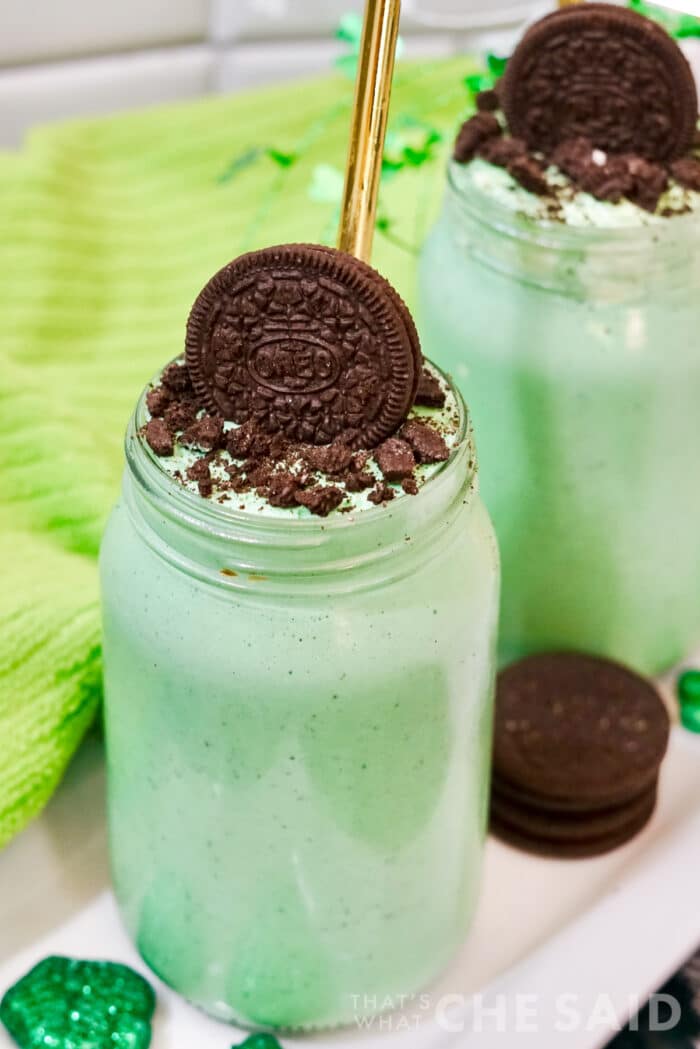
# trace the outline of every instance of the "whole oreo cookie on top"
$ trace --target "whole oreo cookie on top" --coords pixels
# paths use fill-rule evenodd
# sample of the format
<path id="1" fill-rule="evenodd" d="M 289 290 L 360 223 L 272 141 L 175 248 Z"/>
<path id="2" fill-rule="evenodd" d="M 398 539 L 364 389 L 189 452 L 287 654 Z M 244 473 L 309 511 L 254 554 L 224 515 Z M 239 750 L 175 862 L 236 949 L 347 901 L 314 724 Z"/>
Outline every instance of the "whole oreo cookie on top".
<path id="1" fill-rule="evenodd" d="M 595 147 L 611 153 L 631 153 L 656 161 L 670 161 L 686 152 L 692 145 L 698 114 L 697 94 L 693 74 L 680 48 L 662 27 L 631 10 L 603 3 L 585 3 L 565 7 L 536 22 L 527 32 L 510 59 L 498 90 L 511 134 L 524 140 L 531 149 L 549 152 L 561 142 L 581 137 L 589 139 Z"/>
<path id="2" fill-rule="evenodd" d="M 338 438 L 355 447 L 374 448 L 399 428 L 413 404 L 422 368 L 420 344 L 409 311 L 391 285 L 372 268 L 349 255 L 320 246 L 296 244 L 273 247 L 244 255 L 230 263 L 212 278 L 195 301 L 187 326 L 186 361 L 197 395 L 210 410 L 240 424 L 251 420 L 270 432 L 284 433 L 289 439 L 314 444 L 327 444 Z"/>
<path id="3" fill-rule="evenodd" d="M 495 724 L 494 779 L 538 798 L 545 804 L 569 801 L 581 809 L 610 806 L 626 802 L 653 787 L 668 743 L 670 724 L 666 709 L 654 685 L 626 668 L 607 660 L 576 653 L 555 653 L 530 656 L 506 668 L 498 677 Z"/>

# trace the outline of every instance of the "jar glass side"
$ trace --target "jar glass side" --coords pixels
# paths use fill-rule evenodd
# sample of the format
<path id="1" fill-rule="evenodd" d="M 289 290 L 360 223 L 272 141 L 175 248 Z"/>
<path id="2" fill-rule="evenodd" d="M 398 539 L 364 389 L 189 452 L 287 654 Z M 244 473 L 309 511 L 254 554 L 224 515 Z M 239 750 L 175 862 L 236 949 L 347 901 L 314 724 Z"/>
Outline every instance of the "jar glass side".
<path id="1" fill-rule="evenodd" d="M 111 853 L 115 886 L 126 924 L 145 959 L 165 981 L 212 1014 L 252 1027 L 304 1028 L 353 1023 L 357 1014 L 374 1012 L 382 1001 L 419 989 L 435 977 L 461 943 L 475 904 L 487 814 L 499 559 L 489 520 L 466 462 L 457 465 L 461 484 L 426 533 L 434 539 L 429 552 L 407 524 L 426 520 L 410 516 L 402 521 L 402 548 L 391 558 L 369 558 L 381 511 L 353 541 L 362 565 L 340 571 L 344 585 L 327 585 L 338 564 L 336 537 L 315 550 L 325 587 L 315 586 L 311 565 L 285 574 L 279 549 L 265 573 L 250 573 L 241 587 L 235 577 L 190 570 L 194 561 L 211 568 L 199 546 L 187 550 L 168 516 L 160 522 L 159 543 L 169 545 L 173 534 L 187 565 L 146 539 L 130 507 L 135 479 L 128 473 L 124 497 L 110 521 L 101 552 Z M 414 515 L 426 492 L 395 503 Z M 221 531 L 209 529 L 215 551 Z M 311 522 L 317 534 L 331 522 Z"/>
<path id="2" fill-rule="evenodd" d="M 696 539 L 700 526 L 700 490 L 692 482 L 700 455 L 700 355 L 695 351 L 700 309 L 693 287 L 700 260 L 700 238 L 687 240 L 683 218 L 669 219 L 663 229 L 680 228 L 675 248 L 669 239 L 664 249 L 689 263 L 646 273 L 645 260 L 654 243 L 652 228 L 631 231 L 625 242 L 642 244 L 637 285 L 623 263 L 618 281 L 601 279 L 581 293 L 581 280 L 554 288 L 517 268 L 493 265 L 493 256 L 513 231 L 475 222 L 462 207 L 457 227 L 449 190 L 445 209 L 424 250 L 421 261 L 419 322 L 426 351 L 453 375 L 470 403 L 480 440 L 482 490 L 500 541 L 503 565 L 502 657 L 508 659 L 535 650 L 565 645 L 601 652 L 653 673 L 679 660 L 700 637 L 700 555 Z M 582 231 L 580 255 L 599 252 L 594 264 L 600 277 L 614 272 L 617 232 Z M 545 239 L 553 271 L 567 251 L 552 240 L 575 241 L 580 230 L 530 230 Z"/>

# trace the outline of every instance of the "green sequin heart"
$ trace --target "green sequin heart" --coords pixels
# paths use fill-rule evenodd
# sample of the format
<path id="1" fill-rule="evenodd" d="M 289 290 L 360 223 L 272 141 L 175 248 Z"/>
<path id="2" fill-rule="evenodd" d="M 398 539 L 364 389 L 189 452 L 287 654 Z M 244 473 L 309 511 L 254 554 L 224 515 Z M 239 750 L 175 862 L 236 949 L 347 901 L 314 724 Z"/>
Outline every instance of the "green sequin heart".
<path id="1" fill-rule="evenodd" d="M 0 1018 L 21 1049 L 147 1049 L 151 1039 L 150 1021 L 155 1008 L 155 995 L 148 982 L 127 966 L 109 962 L 80 961 L 52 955 L 43 960 L 8 991 L 0 1003 Z"/>
<path id="2" fill-rule="evenodd" d="M 273 1035 L 263 1032 L 250 1034 L 243 1042 L 231 1047 L 231 1049 L 282 1049 L 279 1042 Z"/>

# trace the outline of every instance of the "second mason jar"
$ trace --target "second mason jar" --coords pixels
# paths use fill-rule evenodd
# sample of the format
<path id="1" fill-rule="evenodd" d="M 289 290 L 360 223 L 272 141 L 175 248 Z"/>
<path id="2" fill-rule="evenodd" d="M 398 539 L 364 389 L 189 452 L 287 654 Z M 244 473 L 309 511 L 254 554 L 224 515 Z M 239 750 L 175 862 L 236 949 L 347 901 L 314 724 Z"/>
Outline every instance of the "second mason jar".
<path id="1" fill-rule="evenodd" d="M 492 694 L 498 597 L 498 556 L 490 521 L 478 495 L 473 445 L 463 406 L 459 446 L 416 496 L 401 496 L 384 506 L 324 519 L 237 511 L 182 489 L 165 471 L 139 435 L 146 417 L 143 397 L 129 431 L 123 496 L 110 521 L 101 552 L 111 852 L 115 889 L 127 927 L 148 964 L 180 993 L 218 1017 L 255 1027 L 304 1028 L 343 1024 L 397 1002 L 433 979 L 459 947 L 475 904 L 488 807 Z"/>
<path id="2" fill-rule="evenodd" d="M 527 219 L 490 198 L 452 165 L 443 213 L 425 248 L 420 273 L 420 319 L 426 352 L 455 376 L 472 409 L 479 438 L 484 495 L 500 542 L 503 570 L 501 652 L 504 660 L 551 647 L 582 649 L 624 660 L 646 672 L 656 672 L 680 660 L 700 638 L 700 297 L 700 219 L 692 214 L 630 229 L 575 228 Z"/>

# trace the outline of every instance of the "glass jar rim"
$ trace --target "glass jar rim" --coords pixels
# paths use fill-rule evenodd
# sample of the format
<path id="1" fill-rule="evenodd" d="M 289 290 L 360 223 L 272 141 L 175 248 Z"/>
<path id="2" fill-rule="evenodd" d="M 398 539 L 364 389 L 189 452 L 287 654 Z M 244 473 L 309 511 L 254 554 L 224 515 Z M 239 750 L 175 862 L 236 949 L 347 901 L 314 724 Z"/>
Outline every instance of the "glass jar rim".
<path id="1" fill-rule="evenodd" d="M 361 510 L 356 513 L 332 514 L 325 518 L 316 515 L 298 516 L 279 514 L 272 516 L 213 502 L 184 487 L 165 470 L 160 459 L 143 438 L 140 432 L 148 420 L 146 397 L 157 381 L 163 369 L 159 370 L 142 391 L 128 425 L 124 444 L 127 463 L 132 473 L 142 486 L 154 495 L 170 500 L 182 517 L 200 518 L 203 524 L 209 523 L 218 533 L 228 525 L 235 530 L 264 530 L 278 528 L 300 535 L 332 530 L 338 533 L 355 528 L 362 523 L 374 523 L 387 513 L 388 509 L 396 509 L 396 501 Z M 466 449 L 469 466 L 469 482 L 473 483 L 477 472 L 475 447 L 469 411 L 459 390 L 447 374 L 431 361 L 432 366 L 452 390 L 459 412 L 459 424 L 455 444 L 448 459 L 438 465 L 416 496 L 405 495 L 400 498 L 400 502 L 412 503 L 443 476 Z"/>
<path id="2" fill-rule="evenodd" d="M 629 251 L 640 250 L 650 242 L 663 240 L 669 246 L 700 238 L 700 211 L 681 214 L 660 222 L 636 226 L 578 226 L 529 216 L 508 207 L 473 183 L 470 187 L 456 177 L 456 173 L 465 168 L 451 157 L 447 170 L 448 191 L 470 220 L 491 231 L 541 248 L 566 251 L 597 250 L 613 255 L 620 250 Z"/>
<path id="3" fill-rule="evenodd" d="M 147 418 L 145 399 L 150 385 L 142 392 L 126 433 L 127 468 L 124 491 L 125 503 L 137 532 L 163 559 L 202 581 L 241 590 L 264 579 L 267 596 L 284 591 L 292 577 L 308 588 L 355 588 L 402 576 L 414 568 L 418 558 L 430 561 L 444 531 L 452 528 L 458 505 L 471 504 L 478 487 L 478 470 L 470 416 L 458 390 L 443 373 L 436 369 L 450 383 L 459 412 L 458 441 L 447 460 L 439 464 L 414 497 L 408 493 L 379 506 L 327 517 L 271 515 L 219 504 L 183 487 L 165 468 L 139 432 Z"/>

